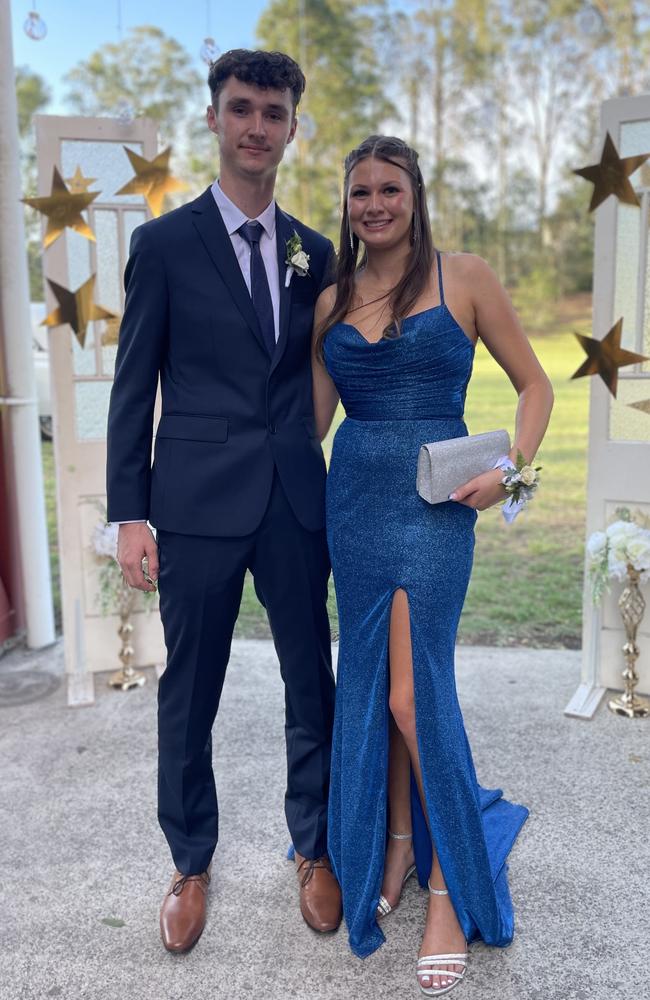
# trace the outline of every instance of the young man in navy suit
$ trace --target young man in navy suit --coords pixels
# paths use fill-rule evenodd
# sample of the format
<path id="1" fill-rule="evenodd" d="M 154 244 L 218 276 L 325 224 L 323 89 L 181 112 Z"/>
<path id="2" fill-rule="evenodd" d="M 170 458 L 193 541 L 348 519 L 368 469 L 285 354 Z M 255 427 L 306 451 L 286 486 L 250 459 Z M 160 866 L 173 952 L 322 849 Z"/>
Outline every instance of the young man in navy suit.
<path id="1" fill-rule="evenodd" d="M 220 147 L 220 178 L 194 201 L 134 230 L 125 277 L 126 294 L 109 415 L 107 491 L 109 520 L 119 522 L 118 558 L 128 584 L 142 590 L 154 589 L 143 573 L 144 556 L 151 579 L 157 582 L 168 657 L 158 690 L 159 818 L 176 867 L 161 909 L 161 935 L 167 950 L 187 951 L 204 930 L 209 868 L 218 837 L 218 808 L 212 765 L 211 738 L 247 569 L 253 573 L 256 592 L 268 615 L 285 685 L 287 764 L 286 818 L 296 853 L 302 915 L 316 931 L 334 930 L 341 921 L 341 897 L 327 857 L 327 803 L 334 690 L 326 600 L 329 564 L 324 527 L 325 465 L 313 418 L 310 360 L 314 302 L 333 274 L 332 242 L 281 211 L 273 197 L 277 169 L 297 127 L 296 109 L 306 82 L 298 65 L 285 54 L 236 50 L 223 54 L 210 68 L 207 122 Z M 156 432 L 153 468 L 150 461 L 156 387 L 160 376 L 163 411 Z M 155 540 L 146 521 L 157 528 Z"/>

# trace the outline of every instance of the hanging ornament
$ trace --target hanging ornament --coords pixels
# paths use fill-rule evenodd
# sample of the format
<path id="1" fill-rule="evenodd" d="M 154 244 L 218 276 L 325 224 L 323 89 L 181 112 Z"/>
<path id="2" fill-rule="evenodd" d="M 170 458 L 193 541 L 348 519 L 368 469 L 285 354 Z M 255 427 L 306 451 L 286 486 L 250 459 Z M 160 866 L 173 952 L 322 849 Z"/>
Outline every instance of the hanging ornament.
<path id="1" fill-rule="evenodd" d="M 26 35 L 33 40 L 38 41 L 43 39 L 47 33 L 47 26 L 35 8 L 29 12 L 28 16 L 23 25 L 23 29 Z"/>
<path id="2" fill-rule="evenodd" d="M 577 14 L 577 24 L 581 32 L 586 35 L 596 35 L 604 29 L 605 24 L 603 16 L 592 4 L 587 7 L 583 7 Z"/>
<path id="3" fill-rule="evenodd" d="M 95 243 L 95 236 L 81 214 L 98 196 L 100 192 L 93 192 L 74 193 L 69 191 L 56 165 L 53 169 L 52 189 L 50 195 L 38 197 L 21 199 L 22 202 L 29 205 L 47 217 L 48 222 L 43 242 L 45 250 L 61 235 L 66 227 L 72 229 Z"/>
<path id="4" fill-rule="evenodd" d="M 620 318 L 601 341 L 576 333 L 575 334 L 588 357 L 570 378 L 574 379 L 588 375 L 598 374 L 614 397 L 617 393 L 618 368 L 648 360 L 649 358 L 621 348 L 620 344 L 624 318 Z"/>
<path id="5" fill-rule="evenodd" d="M 302 113 L 299 117 L 299 136 L 308 141 L 312 141 L 317 133 L 317 126 L 315 121 L 311 115 L 307 113 Z"/>
<path id="6" fill-rule="evenodd" d="M 220 50 L 212 36 L 204 38 L 203 43 L 199 51 L 199 55 L 203 62 L 209 65 L 216 60 L 220 53 Z"/>
<path id="7" fill-rule="evenodd" d="M 48 278 L 48 283 L 59 304 L 52 312 L 47 315 L 40 325 L 50 327 L 54 327 L 66 324 L 71 326 L 81 347 L 84 347 L 88 323 L 95 320 L 116 318 L 116 314 L 99 305 L 95 304 L 93 300 L 96 275 L 94 274 L 74 292 L 67 289 Z"/>
<path id="8" fill-rule="evenodd" d="M 185 190 L 188 185 L 169 174 L 169 163 L 172 147 L 170 146 L 150 161 L 124 146 L 125 151 L 135 172 L 135 176 L 115 193 L 119 195 L 128 194 L 140 194 L 144 196 L 151 212 L 154 217 L 160 216 L 165 196 L 175 191 Z"/>
<path id="9" fill-rule="evenodd" d="M 209 66 L 216 60 L 220 53 L 220 50 L 212 36 L 211 27 L 211 0 L 206 0 L 206 20 L 205 35 L 202 46 L 199 50 L 199 55 L 202 61 Z"/>
<path id="10" fill-rule="evenodd" d="M 78 165 L 73 176 L 64 180 L 69 187 L 70 194 L 79 194 L 87 192 L 91 184 L 95 182 L 98 178 L 85 177 L 82 172 L 81 167 Z"/>
<path id="11" fill-rule="evenodd" d="M 609 134 L 607 132 L 599 164 L 572 171 L 595 185 L 589 207 L 589 212 L 593 211 L 613 193 L 621 202 L 632 205 L 639 206 L 640 202 L 628 178 L 650 157 L 650 153 L 621 158 Z"/>

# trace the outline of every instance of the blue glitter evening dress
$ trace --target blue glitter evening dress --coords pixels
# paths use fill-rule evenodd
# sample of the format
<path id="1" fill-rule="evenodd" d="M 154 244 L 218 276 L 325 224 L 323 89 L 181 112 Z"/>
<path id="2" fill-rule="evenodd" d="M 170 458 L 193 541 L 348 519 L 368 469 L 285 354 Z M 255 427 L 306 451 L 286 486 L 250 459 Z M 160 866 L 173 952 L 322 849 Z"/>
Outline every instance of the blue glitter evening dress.
<path id="1" fill-rule="evenodd" d="M 329 330 L 324 343 L 324 361 L 347 413 L 335 436 L 327 484 L 327 530 L 338 609 L 340 634 L 328 825 L 328 851 L 343 894 L 343 909 L 353 953 L 366 957 L 386 940 L 375 918 L 383 877 L 387 832 L 388 710 L 388 636 L 392 597 L 397 588 L 405 589 L 409 603 L 418 743 L 427 811 L 445 882 L 467 942 L 480 938 L 488 945 L 507 946 L 514 935 L 513 909 L 508 888 L 506 858 L 529 810 L 504 799 L 501 790 L 479 786 L 454 683 L 454 652 L 457 627 L 471 572 L 477 511 L 453 500 L 431 507 L 416 492 L 417 457 L 422 443 L 467 435 L 463 408 L 475 347 L 445 306 L 440 257 L 437 258 L 441 304 L 406 318 L 400 337 L 371 343 L 351 324 L 339 322 Z M 426 888 L 432 857 L 431 841 L 412 774 L 411 791 L 414 846 L 419 883 Z"/>

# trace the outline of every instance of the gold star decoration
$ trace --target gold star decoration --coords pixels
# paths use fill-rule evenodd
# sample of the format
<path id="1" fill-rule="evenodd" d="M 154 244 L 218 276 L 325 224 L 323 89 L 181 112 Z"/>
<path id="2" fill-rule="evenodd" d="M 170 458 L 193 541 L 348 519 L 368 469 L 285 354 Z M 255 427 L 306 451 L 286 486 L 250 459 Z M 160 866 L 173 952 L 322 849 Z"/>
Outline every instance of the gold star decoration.
<path id="1" fill-rule="evenodd" d="M 644 400 L 638 401 L 634 403 L 629 404 L 629 406 L 650 415 L 650 398 Z"/>
<path id="2" fill-rule="evenodd" d="M 109 346 L 118 344 L 121 319 L 122 318 L 118 316 L 105 320 L 104 332 L 101 339 L 103 346 Z"/>
<path id="3" fill-rule="evenodd" d="M 117 315 L 94 302 L 93 298 L 96 275 L 94 274 L 75 291 L 71 291 L 48 278 L 48 283 L 59 304 L 43 321 L 40 325 L 52 327 L 69 324 L 72 328 L 81 347 L 85 347 L 85 340 L 88 323 L 95 320 L 104 319 L 111 320 Z"/>
<path id="4" fill-rule="evenodd" d="M 175 191 L 185 190 L 187 185 L 170 174 L 169 163 L 172 147 L 170 146 L 150 161 L 124 146 L 125 151 L 135 172 L 135 176 L 115 193 L 119 195 L 124 194 L 142 194 L 145 198 L 152 214 L 155 218 L 161 214 L 165 196 Z"/>
<path id="5" fill-rule="evenodd" d="M 617 322 L 600 341 L 578 333 L 574 333 L 588 357 L 570 378 L 574 379 L 588 375 L 598 374 L 602 379 L 613 396 L 617 396 L 618 368 L 650 359 L 644 356 L 621 348 L 620 344 L 624 318 L 620 318 Z"/>
<path id="6" fill-rule="evenodd" d="M 96 178 L 85 177 L 82 172 L 81 167 L 78 165 L 73 176 L 65 179 L 71 193 L 78 194 L 87 192 L 91 184 L 92 184 L 98 179 Z"/>
<path id="7" fill-rule="evenodd" d="M 589 207 L 589 212 L 593 211 L 613 193 L 621 202 L 632 205 L 639 206 L 640 202 L 628 178 L 650 157 L 650 153 L 621 158 L 609 134 L 607 132 L 599 164 L 572 171 L 595 185 Z"/>
<path id="8" fill-rule="evenodd" d="M 53 169 L 52 189 L 50 195 L 31 198 L 20 199 L 47 217 L 48 221 L 44 239 L 45 250 L 62 234 L 66 227 L 72 229 L 91 241 L 95 241 L 95 236 L 89 226 L 81 215 L 81 211 L 88 207 L 100 192 L 92 193 L 87 192 L 73 193 L 67 187 L 56 166 Z"/>

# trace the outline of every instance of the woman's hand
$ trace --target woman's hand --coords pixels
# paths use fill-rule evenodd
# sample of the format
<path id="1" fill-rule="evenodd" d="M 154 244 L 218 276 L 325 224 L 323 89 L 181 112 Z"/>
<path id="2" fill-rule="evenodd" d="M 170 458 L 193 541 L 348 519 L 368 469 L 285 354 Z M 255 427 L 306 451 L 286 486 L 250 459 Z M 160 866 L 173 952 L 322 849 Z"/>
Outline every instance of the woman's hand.
<path id="1" fill-rule="evenodd" d="M 450 495 L 450 499 L 464 504 L 477 510 L 483 510 L 507 498 L 508 495 L 502 482 L 504 474 L 503 469 L 493 469 L 479 475 L 458 488 Z"/>

